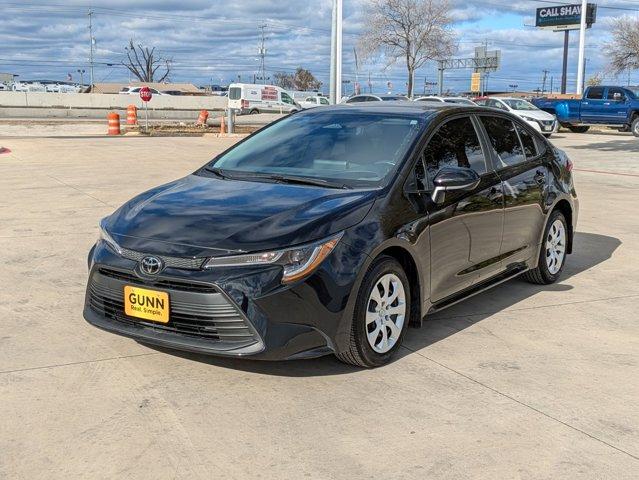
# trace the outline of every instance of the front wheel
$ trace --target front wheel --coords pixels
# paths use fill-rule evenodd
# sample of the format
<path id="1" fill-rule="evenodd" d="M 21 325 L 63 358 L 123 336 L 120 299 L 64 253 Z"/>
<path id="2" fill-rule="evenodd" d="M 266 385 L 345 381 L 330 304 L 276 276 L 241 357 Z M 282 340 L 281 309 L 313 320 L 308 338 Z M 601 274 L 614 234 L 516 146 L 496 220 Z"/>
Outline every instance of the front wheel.
<path id="1" fill-rule="evenodd" d="M 532 283 L 539 284 L 550 284 L 556 282 L 559 278 L 564 267 L 567 249 L 568 239 L 568 227 L 564 216 L 560 211 L 554 210 L 551 215 L 545 228 L 544 236 L 540 250 L 537 268 L 528 271 L 523 274 L 524 279 Z"/>
<path id="2" fill-rule="evenodd" d="M 633 134 L 635 137 L 639 137 L 639 116 L 636 116 L 631 125 L 631 130 Z"/>
<path id="3" fill-rule="evenodd" d="M 543 134 L 544 137 L 548 139 L 549 137 L 550 139 L 552 135 L 551 133 L 550 133 Z"/>
<path id="4" fill-rule="evenodd" d="M 375 260 L 364 277 L 358 293 L 350 336 L 350 343 L 347 350 L 336 354 L 341 361 L 360 367 L 377 367 L 388 363 L 399 349 L 410 320 L 410 289 L 407 277 L 401 265 L 393 257 L 383 256 Z"/>

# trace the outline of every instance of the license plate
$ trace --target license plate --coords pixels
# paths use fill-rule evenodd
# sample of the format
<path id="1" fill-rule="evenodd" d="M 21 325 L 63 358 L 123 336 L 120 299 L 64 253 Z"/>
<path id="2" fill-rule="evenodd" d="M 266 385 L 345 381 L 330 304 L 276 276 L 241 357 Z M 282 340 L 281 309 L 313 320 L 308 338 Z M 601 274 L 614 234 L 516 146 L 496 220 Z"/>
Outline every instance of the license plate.
<path id="1" fill-rule="evenodd" d="M 551 130 L 552 128 L 552 126 L 544 126 L 544 130 L 547 131 Z"/>
<path id="2" fill-rule="evenodd" d="M 169 320 L 169 298 L 168 293 L 129 286 L 124 286 L 124 294 L 125 314 L 129 316 L 166 324 Z"/>

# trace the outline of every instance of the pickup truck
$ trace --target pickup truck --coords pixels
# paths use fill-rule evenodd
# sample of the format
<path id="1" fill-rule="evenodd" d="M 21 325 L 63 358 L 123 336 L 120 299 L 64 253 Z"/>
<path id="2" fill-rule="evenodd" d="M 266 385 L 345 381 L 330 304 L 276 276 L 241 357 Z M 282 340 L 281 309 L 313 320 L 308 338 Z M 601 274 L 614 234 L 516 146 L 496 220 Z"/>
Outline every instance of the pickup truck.
<path id="1" fill-rule="evenodd" d="M 615 86 L 591 86 L 586 89 L 582 99 L 568 100 L 541 98 L 531 101 L 535 106 L 549 113 L 555 114 L 561 126 L 565 127 L 576 133 L 585 133 L 591 125 L 601 125 L 619 129 L 621 131 L 629 131 L 639 138 L 639 90 Z"/>

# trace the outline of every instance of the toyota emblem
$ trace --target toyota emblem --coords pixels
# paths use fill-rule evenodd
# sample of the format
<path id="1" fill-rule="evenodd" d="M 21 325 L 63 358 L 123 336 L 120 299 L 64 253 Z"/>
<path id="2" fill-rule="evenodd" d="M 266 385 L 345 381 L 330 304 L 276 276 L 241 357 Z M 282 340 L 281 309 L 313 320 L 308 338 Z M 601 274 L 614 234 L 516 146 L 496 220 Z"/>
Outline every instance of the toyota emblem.
<path id="1" fill-rule="evenodd" d="M 142 259 L 140 263 L 140 267 L 141 271 L 147 274 L 151 275 L 155 275 L 159 273 L 163 268 L 163 264 L 162 260 L 154 256 L 147 256 Z"/>

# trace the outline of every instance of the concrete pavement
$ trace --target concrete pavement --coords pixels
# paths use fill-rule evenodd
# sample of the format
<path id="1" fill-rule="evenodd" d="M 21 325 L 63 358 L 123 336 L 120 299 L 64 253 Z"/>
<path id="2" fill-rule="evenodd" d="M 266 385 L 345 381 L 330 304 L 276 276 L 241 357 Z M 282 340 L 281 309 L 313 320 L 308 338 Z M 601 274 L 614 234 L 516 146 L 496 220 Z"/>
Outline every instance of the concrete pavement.
<path id="1" fill-rule="evenodd" d="M 0 144 L 13 152 L 0 155 L 0 407 L 0 478 L 39 479 L 73 478 L 376 479 L 558 479 L 633 479 L 639 470 L 639 272 L 639 215 L 635 209 L 639 191 L 638 139 L 622 134 L 557 134 L 552 140 L 574 159 L 581 210 L 575 246 L 561 282 L 546 288 L 515 280 L 433 316 L 422 328 L 409 330 L 400 358 L 389 366 L 374 370 L 355 370 L 329 357 L 308 361 L 272 363 L 218 359 L 154 349 L 89 327 L 81 316 L 86 278 L 86 255 L 97 234 L 97 221 L 136 193 L 189 173 L 235 139 L 191 138 L 0 138 Z"/>

